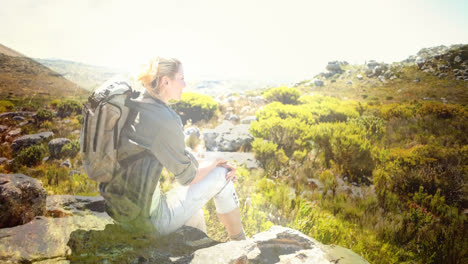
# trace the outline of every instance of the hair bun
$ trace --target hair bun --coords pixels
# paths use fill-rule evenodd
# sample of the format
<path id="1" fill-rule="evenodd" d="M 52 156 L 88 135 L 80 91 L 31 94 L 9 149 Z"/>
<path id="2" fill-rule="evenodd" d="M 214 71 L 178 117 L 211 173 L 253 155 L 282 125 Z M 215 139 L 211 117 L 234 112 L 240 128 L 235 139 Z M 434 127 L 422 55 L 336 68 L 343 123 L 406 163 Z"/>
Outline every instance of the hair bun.
<path id="1" fill-rule="evenodd" d="M 152 82 L 158 77 L 159 65 L 160 58 L 158 57 L 154 57 L 156 58 L 151 59 L 149 65 L 146 66 L 146 70 L 143 70 L 141 74 L 137 77 L 137 80 L 141 82 L 144 87 L 150 87 Z"/>

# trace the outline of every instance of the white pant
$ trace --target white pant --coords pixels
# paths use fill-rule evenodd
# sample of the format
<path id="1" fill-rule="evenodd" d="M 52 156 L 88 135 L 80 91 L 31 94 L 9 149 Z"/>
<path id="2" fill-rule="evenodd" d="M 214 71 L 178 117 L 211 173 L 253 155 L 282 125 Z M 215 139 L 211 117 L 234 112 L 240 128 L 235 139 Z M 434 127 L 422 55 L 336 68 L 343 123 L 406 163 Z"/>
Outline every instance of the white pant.
<path id="1" fill-rule="evenodd" d="M 227 169 L 223 167 L 217 167 L 200 181 L 190 186 L 182 186 L 175 188 L 160 196 L 159 208 L 155 208 L 151 213 L 151 220 L 159 235 L 166 235 L 176 230 L 181 227 L 189 221 L 193 222 L 195 217 L 200 217 L 200 210 L 212 197 L 218 213 L 223 214 L 231 212 L 238 207 L 238 199 L 232 181 L 226 181 L 225 177 L 227 173 Z M 155 191 L 159 192 L 159 188 Z"/>

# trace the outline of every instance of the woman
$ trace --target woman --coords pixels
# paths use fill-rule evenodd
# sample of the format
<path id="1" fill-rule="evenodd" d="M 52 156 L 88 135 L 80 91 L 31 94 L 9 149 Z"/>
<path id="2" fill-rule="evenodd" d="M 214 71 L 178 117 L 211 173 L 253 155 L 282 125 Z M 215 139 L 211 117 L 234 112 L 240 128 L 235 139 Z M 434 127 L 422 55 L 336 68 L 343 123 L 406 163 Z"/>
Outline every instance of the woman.
<path id="1" fill-rule="evenodd" d="M 100 185 L 100 191 L 106 200 L 107 212 L 117 221 L 126 227 L 137 228 L 153 227 L 158 235 L 166 235 L 186 224 L 192 222 L 201 213 L 202 222 L 199 228 L 206 232 L 201 208 L 213 197 L 219 218 L 225 227 L 231 240 L 240 240 L 246 238 L 242 227 L 237 197 L 232 181 L 235 177 L 235 169 L 220 157 L 206 166 L 200 167 L 197 160 L 190 152 L 186 151 L 182 123 L 180 118 L 167 104 L 172 100 L 180 100 L 182 91 L 185 86 L 184 74 L 182 64 L 176 59 L 156 58 L 151 60 L 148 67 L 138 78 L 145 90 L 142 96 L 135 100 L 140 102 L 129 116 L 121 133 L 119 151 L 119 160 L 123 168 L 111 182 Z M 163 167 L 174 174 L 176 180 L 182 185 L 164 194 L 159 189 L 159 178 Z"/>

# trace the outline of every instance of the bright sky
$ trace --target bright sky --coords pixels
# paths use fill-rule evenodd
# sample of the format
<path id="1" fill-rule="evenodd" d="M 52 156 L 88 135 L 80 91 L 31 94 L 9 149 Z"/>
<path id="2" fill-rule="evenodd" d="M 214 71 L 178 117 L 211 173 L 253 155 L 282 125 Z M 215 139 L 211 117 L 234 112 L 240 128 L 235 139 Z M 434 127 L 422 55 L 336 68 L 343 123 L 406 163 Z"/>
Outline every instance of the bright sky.
<path id="1" fill-rule="evenodd" d="M 97 65 L 120 67 L 133 70 L 153 56 L 158 55 L 178 58 L 183 62 L 186 78 L 223 78 L 271 80 L 299 80 L 310 77 L 324 70 L 328 61 L 341 60 L 361 64 L 370 59 L 387 62 L 400 61 L 414 54 L 422 48 L 440 45 L 468 44 L 468 0 L 376 0 L 312 1 L 238 0 L 232 1 L 212 0 L 143 1 L 105 0 L 3 0 L 0 16 L 0 43 L 34 58 L 57 58 Z"/>

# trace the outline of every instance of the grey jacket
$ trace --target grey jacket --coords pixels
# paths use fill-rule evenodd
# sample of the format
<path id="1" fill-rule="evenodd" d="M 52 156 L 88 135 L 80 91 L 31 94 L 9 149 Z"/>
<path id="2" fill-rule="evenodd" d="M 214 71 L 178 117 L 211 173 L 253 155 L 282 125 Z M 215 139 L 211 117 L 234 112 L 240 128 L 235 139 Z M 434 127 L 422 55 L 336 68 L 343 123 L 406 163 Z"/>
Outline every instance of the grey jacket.
<path id="1" fill-rule="evenodd" d="M 137 225 L 141 227 L 145 225 L 150 225 L 150 209 L 154 192 L 158 183 L 163 167 L 174 174 L 177 181 L 183 185 L 189 184 L 195 176 L 198 167 L 198 163 L 193 155 L 186 150 L 183 131 L 183 127 L 180 117 L 162 101 L 153 98 L 146 92 L 134 101 L 138 102 L 130 105 L 132 110 L 122 130 L 118 150 L 118 158 L 122 168 L 109 183 L 100 183 L 100 191 L 106 202 L 106 210 L 113 219 L 122 224 Z"/>

